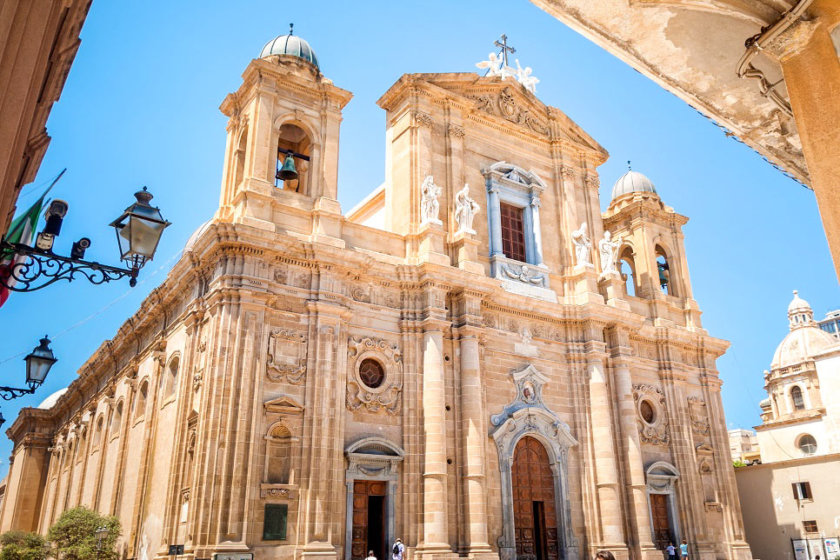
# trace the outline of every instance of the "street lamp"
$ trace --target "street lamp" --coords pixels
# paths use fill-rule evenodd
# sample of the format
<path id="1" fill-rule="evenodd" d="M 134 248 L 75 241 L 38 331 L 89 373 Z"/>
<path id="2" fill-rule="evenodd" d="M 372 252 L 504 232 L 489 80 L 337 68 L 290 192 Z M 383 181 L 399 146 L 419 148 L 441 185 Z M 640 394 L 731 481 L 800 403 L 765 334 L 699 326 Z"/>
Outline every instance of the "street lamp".
<path id="1" fill-rule="evenodd" d="M 102 542 L 104 538 L 108 535 L 109 531 L 106 526 L 98 526 L 95 531 L 95 535 L 97 539 L 97 556 L 99 556 L 102 546 Z"/>
<path id="2" fill-rule="evenodd" d="M 71 281 L 81 275 L 94 284 L 100 284 L 128 277 L 130 286 L 135 287 L 137 275 L 146 262 L 152 260 L 164 229 L 171 224 L 162 217 L 159 209 L 148 204 L 153 197 L 145 187 L 135 194 L 136 201 L 125 210 L 122 215 L 110 224 L 116 231 L 121 258 L 129 268 L 120 268 L 84 260 L 84 254 L 91 244 L 90 239 L 84 237 L 73 243 L 70 257 L 58 255 L 52 251 L 54 241 L 60 232 L 62 222 L 69 208 L 67 201 L 53 200 L 45 214 L 47 221 L 45 228 L 38 234 L 34 247 L 19 243 L 11 242 L 4 238 L 0 243 L 0 257 L 13 255 L 13 261 L 0 271 L 0 284 L 13 291 L 28 292 L 41 289 L 59 280 Z"/>
<path id="3" fill-rule="evenodd" d="M 27 355 L 24 359 L 26 363 L 26 382 L 28 389 L 0 386 L 0 396 L 4 400 L 11 400 L 22 396 L 26 394 L 32 394 L 44 381 L 51 367 L 57 360 L 54 356 L 52 349 L 49 346 L 50 341 L 46 335 L 40 341 L 39 346 L 35 347 L 31 353 Z"/>
<path id="4" fill-rule="evenodd" d="M 156 250 L 164 229 L 171 224 L 162 217 L 160 209 L 149 204 L 153 196 L 144 185 L 142 190 L 135 193 L 136 202 L 127 208 L 119 218 L 110 224 L 115 228 L 122 261 L 126 262 L 134 273 L 131 281 L 136 283 L 136 273 L 147 261 L 152 259 Z"/>

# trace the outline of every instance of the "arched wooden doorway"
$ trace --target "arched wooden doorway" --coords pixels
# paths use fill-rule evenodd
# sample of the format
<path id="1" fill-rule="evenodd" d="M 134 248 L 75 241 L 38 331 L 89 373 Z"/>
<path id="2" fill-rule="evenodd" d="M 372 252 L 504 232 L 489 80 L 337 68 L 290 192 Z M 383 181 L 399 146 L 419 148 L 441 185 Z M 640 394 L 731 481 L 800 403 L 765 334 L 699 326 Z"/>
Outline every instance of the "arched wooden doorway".
<path id="1" fill-rule="evenodd" d="M 559 559 L 558 552 L 557 516 L 555 500 L 554 477 L 545 447 L 535 438 L 527 436 L 520 439 L 515 448 L 513 464 L 511 470 L 512 480 L 516 554 L 517 560 L 555 560 Z"/>

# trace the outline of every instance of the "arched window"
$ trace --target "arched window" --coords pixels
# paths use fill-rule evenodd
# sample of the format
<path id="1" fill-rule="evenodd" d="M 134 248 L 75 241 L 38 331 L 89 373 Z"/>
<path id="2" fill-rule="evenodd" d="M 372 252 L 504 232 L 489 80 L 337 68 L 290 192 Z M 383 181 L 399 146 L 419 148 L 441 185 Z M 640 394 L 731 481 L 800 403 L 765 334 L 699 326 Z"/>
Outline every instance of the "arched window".
<path id="1" fill-rule="evenodd" d="M 95 449 L 99 447 L 103 444 L 104 440 L 104 418 L 100 415 L 96 423 L 95 433 L 93 443 L 93 448 Z"/>
<path id="2" fill-rule="evenodd" d="M 172 358 L 163 373 L 161 381 L 162 395 L 165 399 L 174 395 L 177 388 L 177 381 L 179 369 L 179 357 Z"/>
<path id="3" fill-rule="evenodd" d="M 631 296 L 637 296 L 637 282 L 634 258 L 632 248 L 628 246 L 622 248 L 619 254 L 619 269 L 621 276 L 625 283 L 625 292 Z"/>
<path id="4" fill-rule="evenodd" d="M 795 386 L 790 390 L 791 397 L 793 404 L 795 410 L 802 410 L 805 408 L 805 404 L 802 392 L 799 386 Z"/>
<path id="5" fill-rule="evenodd" d="M 282 189 L 306 194 L 308 189 L 307 174 L 310 158 L 312 154 L 312 143 L 304 130 L 293 124 L 288 123 L 281 126 L 279 132 L 275 182 L 275 186 Z M 296 172 L 298 178 L 285 178 L 292 169 Z"/>
<path id="6" fill-rule="evenodd" d="M 805 434 L 799 437 L 797 446 L 803 454 L 807 456 L 815 454 L 817 449 L 817 444 L 815 438 L 809 434 Z"/>
<path id="7" fill-rule="evenodd" d="M 148 382 L 144 381 L 138 390 L 137 395 L 135 399 L 134 418 L 135 420 L 143 417 L 145 413 L 147 401 L 148 391 Z"/>
<path id="8" fill-rule="evenodd" d="M 676 295 L 672 278 L 670 263 L 665 251 L 661 246 L 657 245 L 655 248 L 659 285 L 663 293 L 670 295 Z"/>
<path id="9" fill-rule="evenodd" d="M 286 484 L 290 483 L 291 475 L 291 448 L 292 438 L 291 433 L 287 427 L 281 424 L 274 427 L 271 431 L 268 438 L 266 479 L 267 483 Z"/>
<path id="10" fill-rule="evenodd" d="M 121 400 L 117 405 L 111 419 L 110 434 L 113 436 L 118 434 L 121 428 L 122 417 L 123 411 L 123 403 Z"/>

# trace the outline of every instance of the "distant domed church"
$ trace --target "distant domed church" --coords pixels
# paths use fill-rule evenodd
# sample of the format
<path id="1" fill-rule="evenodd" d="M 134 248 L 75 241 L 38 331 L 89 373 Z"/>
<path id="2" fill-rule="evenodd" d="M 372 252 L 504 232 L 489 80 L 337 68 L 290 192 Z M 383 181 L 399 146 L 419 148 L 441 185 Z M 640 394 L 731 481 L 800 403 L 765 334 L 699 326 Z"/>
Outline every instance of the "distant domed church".
<path id="1" fill-rule="evenodd" d="M 313 48 L 292 34 L 275 38 L 245 70 L 240 88 L 226 97 L 220 108 L 229 119 L 219 210 L 190 239 L 179 262 L 133 317 L 84 364 L 68 390 L 39 409 L 24 409 L 8 431 L 15 444 L 0 528 L 46 532 L 64 510 L 80 504 L 119 516 L 124 532 L 119 544 L 124 558 L 165 558 L 172 550 L 189 559 L 362 559 L 370 549 L 383 560 L 399 536 L 410 559 L 578 560 L 608 548 L 620 559 L 660 559 L 667 543 L 687 539 L 693 559 L 749 559 L 729 454 L 716 361 L 729 345 L 704 331 L 691 287 L 681 228 L 688 220 L 663 203 L 650 180 L 633 170 L 617 180 L 608 210 L 600 212 L 598 168 L 609 154 L 559 109 L 544 105 L 533 93 L 535 81 L 527 75 L 459 73 L 403 75 L 378 101 L 386 116 L 386 174 L 384 184 L 345 215 L 337 202 L 340 121 L 351 95 L 321 74 Z"/>

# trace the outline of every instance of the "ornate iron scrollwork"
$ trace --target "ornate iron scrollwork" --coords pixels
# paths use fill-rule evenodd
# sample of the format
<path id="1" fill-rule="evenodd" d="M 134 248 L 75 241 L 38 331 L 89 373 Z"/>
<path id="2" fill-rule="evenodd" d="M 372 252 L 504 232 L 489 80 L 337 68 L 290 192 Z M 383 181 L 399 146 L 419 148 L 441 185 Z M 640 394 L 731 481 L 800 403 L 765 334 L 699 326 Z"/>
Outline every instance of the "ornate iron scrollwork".
<path id="1" fill-rule="evenodd" d="M 14 254 L 28 257 L 18 262 L 14 262 L 0 270 L 0 283 L 10 290 L 20 292 L 29 292 L 41 289 L 61 280 L 73 281 L 79 277 L 84 277 L 93 284 L 97 285 L 128 277 L 130 286 L 135 286 L 138 269 L 124 269 L 93 262 L 61 256 L 50 252 L 43 252 L 26 245 L 10 243 L 4 240 L 0 244 L 0 254 Z"/>

